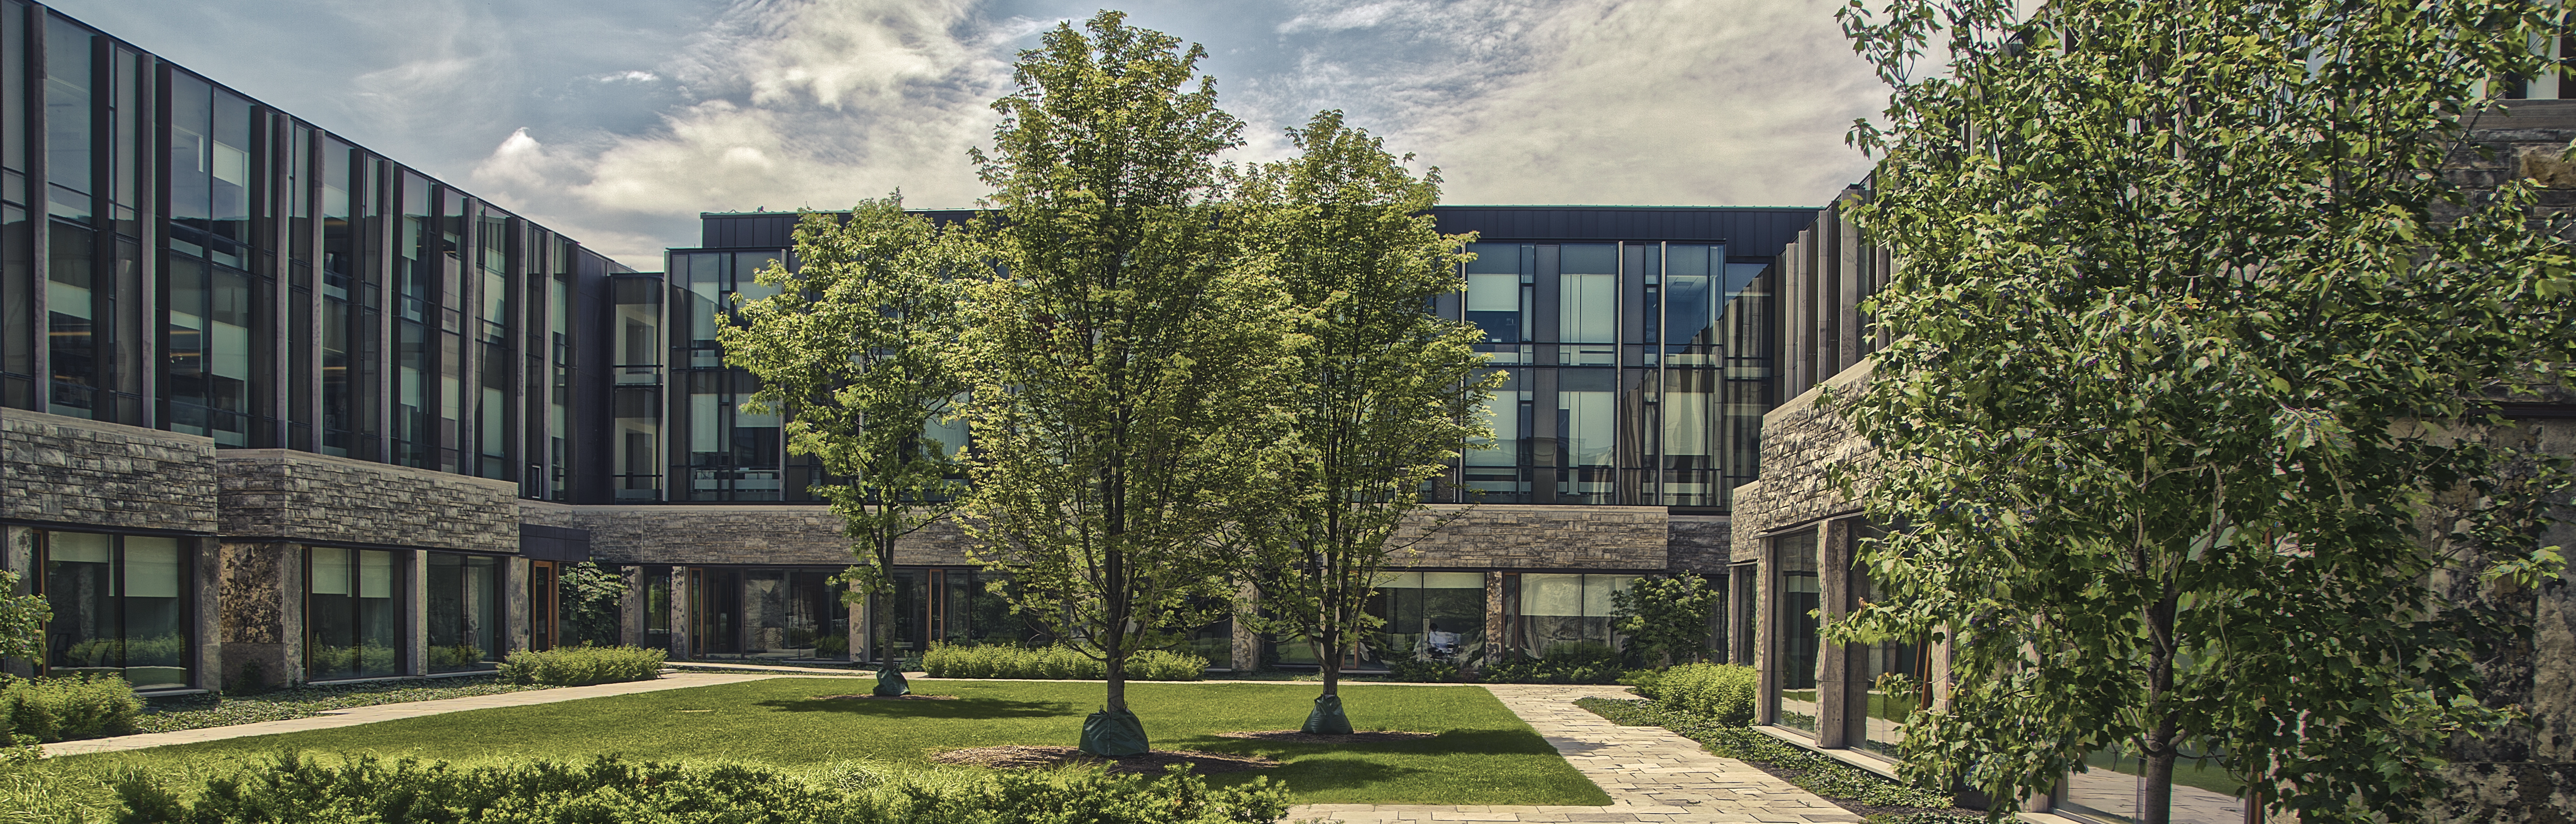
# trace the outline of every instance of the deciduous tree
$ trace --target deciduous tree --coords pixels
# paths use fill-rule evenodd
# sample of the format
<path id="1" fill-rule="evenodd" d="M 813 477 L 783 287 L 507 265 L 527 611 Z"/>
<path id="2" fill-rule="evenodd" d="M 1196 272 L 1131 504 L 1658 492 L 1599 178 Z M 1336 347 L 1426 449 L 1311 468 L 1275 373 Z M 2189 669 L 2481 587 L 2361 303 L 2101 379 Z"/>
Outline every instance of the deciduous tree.
<path id="1" fill-rule="evenodd" d="M 961 493 L 960 436 L 936 431 L 965 387 L 948 360 L 958 332 L 958 275 L 982 263 L 975 246 L 943 233 L 926 217 L 905 214 L 899 194 L 861 202 L 845 217 L 820 212 L 802 215 L 794 231 L 791 269 L 774 262 L 756 277 L 780 292 L 745 304 L 718 334 L 728 361 L 761 379 L 750 406 L 786 413 L 782 429 L 791 452 L 815 456 L 834 481 L 814 486 L 843 520 L 861 563 L 840 576 L 857 592 L 873 595 L 880 694 L 899 695 L 907 691 L 891 637 L 894 552 L 898 539 L 952 514 Z"/>
<path id="2" fill-rule="evenodd" d="M 1261 505 L 1273 465 L 1280 317 L 1287 309 L 1267 277 L 1239 265 L 1237 232 L 1220 214 L 1218 153 L 1238 145 L 1240 124 L 1218 108 L 1213 80 L 1195 73 L 1205 51 L 1102 11 L 1079 30 L 1068 24 L 1051 30 L 1013 68 L 1018 90 L 994 103 L 1002 116 L 991 153 L 974 153 L 993 192 L 978 247 L 997 267 L 968 285 L 957 365 L 974 387 L 968 414 L 977 439 L 965 525 L 980 539 L 977 560 L 1017 576 L 1016 606 L 1107 666 L 1106 707 L 1086 721 L 1083 749 L 1106 756 L 1142 752 L 1148 744 L 1127 702 L 1124 665 L 1137 650 L 1174 643 L 1173 632 L 1224 616 L 1232 599 L 1227 528 Z"/>
<path id="3" fill-rule="evenodd" d="M 1233 225 L 1245 236 L 1244 265 L 1274 278 L 1289 297 L 1287 363 L 1271 391 L 1286 424 L 1273 501 L 1241 522 L 1254 548 L 1243 571 L 1260 592 L 1260 613 L 1245 618 L 1315 647 L 1325 684 L 1306 726 L 1309 732 L 1349 733 L 1337 690 L 1343 659 L 1383 621 L 1366 609 L 1391 554 L 1404 546 L 1394 540 L 1400 525 L 1424 507 L 1425 485 L 1444 470 L 1468 438 L 1491 435 L 1476 413 L 1501 377 L 1473 347 L 1482 338 L 1476 327 L 1426 312 L 1427 300 L 1462 289 L 1463 245 L 1474 237 L 1442 235 L 1428 212 L 1440 197 L 1437 169 L 1416 177 L 1371 134 L 1345 126 L 1340 111 L 1325 111 L 1288 135 L 1299 157 L 1252 168 L 1235 192 Z"/>
<path id="4" fill-rule="evenodd" d="M 2517 616 L 2437 598 L 2435 580 L 2492 568 L 2555 575 L 2534 543 L 2554 464 L 2474 434 L 2493 424 L 2488 400 L 2560 382 L 2569 357 L 2569 248 L 2532 216 L 2527 182 L 2484 183 L 2456 172 L 2471 127 L 2498 124 L 2502 79 L 2544 70 L 2528 46 L 2564 31 L 2558 4 L 2500 0 L 2053 0 L 2027 21 L 2005 0 L 1892 0 L 1843 12 L 1847 31 L 1894 91 L 1884 122 L 1855 127 L 1857 143 L 1882 157 L 1861 223 L 1901 264 L 1867 310 L 1902 336 L 1878 355 L 1874 381 L 1832 402 L 1878 448 L 1872 471 L 1843 478 L 1876 520 L 1902 528 L 1859 549 L 1858 564 L 1888 595 L 1826 630 L 1836 641 L 1947 632 L 1954 652 L 1949 706 L 1912 716 L 1904 750 L 1917 771 L 1963 778 L 2007 810 L 2098 752 L 2122 751 L 2142 761 L 2137 821 L 2166 822 L 2177 759 L 2198 752 L 2305 821 L 2354 820 L 2410 808 L 2435 789 L 2444 741 L 2495 729 L 2510 712 L 2476 702 L 2475 648 L 2511 633 Z"/>

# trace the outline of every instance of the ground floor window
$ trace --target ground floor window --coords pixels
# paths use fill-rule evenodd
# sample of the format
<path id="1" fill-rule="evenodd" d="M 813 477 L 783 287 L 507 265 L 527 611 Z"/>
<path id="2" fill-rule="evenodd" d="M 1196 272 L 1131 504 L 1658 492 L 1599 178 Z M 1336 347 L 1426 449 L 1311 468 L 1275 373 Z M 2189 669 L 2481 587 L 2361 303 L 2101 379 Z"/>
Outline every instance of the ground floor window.
<path id="1" fill-rule="evenodd" d="M 1389 656 L 1457 665 L 1480 661 L 1485 653 L 1486 575 L 1480 572 L 1408 572 L 1391 574 L 1379 591 L 1386 604 L 1385 647 Z"/>
<path id="2" fill-rule="evenodd" d="M 308 680 L 394 676 L 402 673 L 402 614 L 398 595 L 404 578 L 391 551 L 311 547 L 306 550 L 306 663 Z"/>
<path id="3" fill-rule="evenodd" d="M 45 631 L 46 667 L 50 673 L 117 673 L 138 689 L 187 687 L 191 628 L 186 585 L 188 566 L 178 538 L 46 531 L 39 541 L 41 578 L 33 582 L 52 609 Z"/>
<path id="4" fill-rule="evenodd" d="M 428 671 L 438 673 L 494 669 L 504 652 L 503 619 L 500 558 L 430 551 L 427 556 L 425 585 Z"/>
<path id="5" fill-rule="evenodd" d="M 2094 752 L 2085 759 L 2088 771 L 2069 775 L 2060 792 L 2053 811 L 2075 818 L 2111 824 L 2128 824 L 2136 819 L 2144 765 L 2136 754 L 2122 749 Z M 2221 769 L 2212 754 L 2185 750 L 2175 765 L 2170 811 L 2173 824 L 2236 824 L 2244 820 L 2244 802 L 2237 796 L 2243 785 Z"/>
<path id="6" fill-rule="evenodd" d="M 1775 695 L 1777 725 L 1815 734 L 1819 712 L 1820 622 L 1818 611 L 1822 605 L 1815 531 L 1809 530 L 1774 538 L 1776 602 L 1773 624 L 1777 631 L 1773 649 L 1777 688 Z"/>
<path id="7" fill-rule="evenodd" d="M 1639 576 L 1611 574 L 1522 573 L 1519 578 L 1517 621 L 1509 628 L 1508 651 L 1530 657 L 1616 653 L 1624 644 L 1624 638 L 1611 629 L 1613 604 L 1612 593 L 1626 589 Z"/>
<path id="8" fill-rule="evenodd" d="M 744 638 L 743 651 L 747 657 L 776 658 L 842 658 L 847 651 L 848 609 L 841 599 L 842 587 L 830 581 L 831 571 L 819 569 L 771 569 L 745 569 L 741 574 Z"/>
<path id="9" fill-rule="evenodd" d="M 641 578 L 643 589 L 643 647 L 667 650 L 671 649 L 673 621 L 672 608 L 672 576 L 671 567 L 643 567 Z"/>

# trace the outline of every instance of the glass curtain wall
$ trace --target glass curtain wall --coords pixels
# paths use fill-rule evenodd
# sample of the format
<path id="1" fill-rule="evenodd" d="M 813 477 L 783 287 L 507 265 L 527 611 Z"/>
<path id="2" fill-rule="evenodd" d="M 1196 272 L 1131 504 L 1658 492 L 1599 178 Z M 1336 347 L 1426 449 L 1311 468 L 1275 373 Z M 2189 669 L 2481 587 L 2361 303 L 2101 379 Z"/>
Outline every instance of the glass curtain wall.
<path id="1" fill-rule="evenodd" d="M 494 669 L 506 651 L 503 647 L 500 559 L 488 556 L 433 552 L 427 554 L 425 583 L 428 669 L 433 673 Z"/>
<path id="2" fill-rule="evenodd" d="M 1760 415 L 1769 408 L 1771 388 L 1767 283 L 1757 277 L 1763 266 L 1728 262 L 1723 244 L 1626 243 L 1471 244 L 1459 317 L 1484 331 L 1483 350 L 1507 376 L 1485 411 L 1496 435 L 1468 444 L 1457 481 L 1475 500 L 1502 503 L 1570 503 L 1723 508 L 1732 486 L 1752 480 L 1757 465 Z"/>
<path id="3" fill-rule="evenodd" d="M 1856 748 L 1894 757 L 1902 740 L 1901 725 L 1915 712 L 1927 706 L 1929 698 L 1929 648 L 1910 639 L 1889 640 L 1867 645 L 1847 646 L 1855 679 L 1845 693 L 1846 738 Z M 1885 601 L 1884 593 L 1864 570 L 1856 568 L 1851 573 L 1856 598 L 1863 602 Z"/>
<path id="4" fill-rule="evenodd" d="M 0 1 L 0 403 L 12 408 L 35 408 L 40 394 L 37 387 L 39 341 L 32 256 L 33 245 L 28 193 L 30 164 L 26 135 L 27 71 L 25 56 L 27 6 L 15 0 Z"/>
<path id="5" fill-rule="evenodd" d="M 2138 799 L 2142 789 L 2144 764 L 2136 752 L 2126 748 L 2092 753 L 2085 758 L 2086 771 L 2068 775 L 2051 811 L 2077 820 L 2116 824 L 2128 824 L 2138 820 Z M 2244 801 L 2238 797 L 2244 786 L 2221 769 L 2212 754 L 2185 748 L 2176 762 L 2169 811 L 2172 824 L 2238 824 L 2247 820 Z"/>
<path id="6" fill-rule="evenodd" d="M 399 675 L 403 669 L 401 591 L 404 580 L 393 551 L 311 547 L 306 550 L 306 680 L 326 680 Z"/>
<path id="7" fill-rule="evenodd" d="M 661 335 L 663 282 L 658 276 L 621 276 L 614 280 L 614 317 L 611 325 L 614 349 L 614 423 L 610 442 L 613 496 L 620 501 L 645 501 L 662 499 L 662 342 Z"/>
<path id="8" fill-rule="evenodd" d="M 1777 674 L 1777 724 L 1812 734 L 1817 732 L 1820 663 L 1820 619 L 1816 614 L 1822 605 L 1818 559 L 1817 533 L 1812 529 L 1774 538 L 1776 605 L 1773 625 L 1777 630 L 1773 653 Z"/>
<path id="9" fill-rule="evenodd" d="M 47 671 L 52 674 L 99 673 L 120 675 L 137 689 L 181 688 L 189 685 L 188 565 L 177 538 L 47 531 L 40 540 L 40 577 L 34 582 L 52 611 L 44 635 Z"/>
<path id="10" fill-rule="evenodd" d="M 753 252 L 674 252 L 669 259 L 673 311 L 671 432 L 675 478 L 686 478 L 685 486 L 675 483 L 671 491 L 674 500 L 719 501 L 810 500 L 808 458 L 790 461 L 784 450 L 778 414 L 742 412 L 740 406 L 758 387 L 748 372 L 724 366 L 716 337 L 720 316 L 742 302 L 776 294 L 776 288 L 755 282 L 758 270 L 784 257 L 778 250 Z"/>
<path id="11" fill-rule="evenodd" d="M 821 569 L 757 568 L 740 572 L 744 657 L 791 659 L 841 659 L 847 655 L 848 608 L 841 601 L 842 587 L 830 581 L 833 571 Z"/>
<path id="12" fill-rule="evenodd" d="M 1416 660 L 1468 665 L 1485 659 L 1486 581 L 1483 572 L 1404 572 L 1390 574 L 1380 586 L 1379 597 L 1386 605 L 1384 648 L 1388 657 L 1404 656 Z"/>
<path id="13" fill-rule="evenodd" d="M 644 606 L 643 627 L 644 638 L 642 644 L 645 648 L 671 650 L 673 629 L 672 568 L 667 566 L 648 566 L 643 568 L 642 581 Z"/>

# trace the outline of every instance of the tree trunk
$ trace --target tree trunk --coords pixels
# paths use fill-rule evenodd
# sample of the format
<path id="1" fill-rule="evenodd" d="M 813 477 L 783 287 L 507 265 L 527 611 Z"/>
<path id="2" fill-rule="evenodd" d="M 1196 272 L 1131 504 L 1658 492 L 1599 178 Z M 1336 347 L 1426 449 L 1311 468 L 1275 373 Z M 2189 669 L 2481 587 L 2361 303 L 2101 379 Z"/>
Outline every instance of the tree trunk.
<path id="1" fill-rule="evenodd" d="M 1336 697 L 1343 653 L 1339 633 L 1326 633 L 1324 654 L 1318 658 L 1324 684 L 1322 695 Z"/>
<path id="2" fill-rule="evenodd" d="M 1106 710 L 1113 712 L 1129 712 L 1125 699 L 1126 680 L 1124 665 L 1127 655 L 1123 642 L 1113 642 L 1113 646 L 1105 651 L 1104 661 L 1106 665 Z"/>
<path id="3" fill-rule="evenodd" d="M 2163 700 L 2173 691 L 2175 650 L 2172 642 L 2177 601 L 2171 594 L 2149 607 L 2146 616 L 2151 638 L 2148 703 L 2158 714 L 2157 724 L 2144 740 L 2142 768 L 2137 790 L 2135 819 L 2138 824 L 2169 824 L 2174 768 L 2176 757 L 2175 742 L 2178 732 L 2171 710 L 2163 707 Z"/>

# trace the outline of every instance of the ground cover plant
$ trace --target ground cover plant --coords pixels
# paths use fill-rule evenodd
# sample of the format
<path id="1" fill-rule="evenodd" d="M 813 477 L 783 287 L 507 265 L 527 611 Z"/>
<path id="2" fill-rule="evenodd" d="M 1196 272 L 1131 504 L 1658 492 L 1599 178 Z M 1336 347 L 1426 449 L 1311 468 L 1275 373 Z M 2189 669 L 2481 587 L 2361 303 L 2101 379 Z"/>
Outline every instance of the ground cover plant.
<path id="1" fill-rule="evenodd" d="M 1265 822 L 1281 819 L 1288 806 L 1284 790 L 1259 778 L 1236 787 L 1212 788 L 1194 775 L 1114 776 L 1092 771 L 923 772 L 891 770 L 861 762 L 798 772 L 739 765 L 698 766 L 600 756 L 581 761 L 527 760 L 463 767 L 408 758 L 306 756 L 290 751 L 206 777 L 173 781 L 139 770 L 111 778 L 118 824 L 227 824 L 289 820 L 423 824 L 478 821 L 722 821 L 731 824 L 894 824 L 1007 821 L 1154 824 Z"/>
<path id="2" fill-rule="evenodd" d="M 925 673 L 934 678 L 984 678 L 1096 680 L 1104 678 L 1106 665 L 1100 660 L 1063 646 L 1032 648 L 1007 645 L 951 645 L 934 643 L 921 659 Z M 1151 681 L 1193 681 L 1203 679 L 1207 660 L 1192 654 L 1161 650 L 1146 650 L 1133 655 L 1126 660 L 1125 674 L 1128 679 Z"/>
<path id="3" fill-rule="evenodd" d="M 50 759 L 37 767 L 72 780 L 105 778 L 126 767 L 168 775 L 214 775 L 261 762 L 282 747 L 322 753 L 405 755 L 472 765 L 540 758 L 577 762 L 608 753 L 638 760 L 741 763 L 766 768 L 806 770 L 853 759 L 924 767 L 935 750 L 1010 745 L 1058 745 L 1073 738 L 1100 697 L 1097 683 L 922 681 L 922 692 L 955 695 L 956 701 L 817 699 L 852 692 L 848 678 L 777 679 L 396 720 L 345 728 Z M 1361 729 L 1439 733 L 1426 739 L 1365 745 L 1300 743 L 1223 737 L 1217 733 L 1291 729 L 1309 712 L 1314 692 L 1306 685 L 1136 683 L 1141 721 L 1162 748 L 1260 755 L 1286 763 L 1258 774 L 1283 782 L 1296 803 L 1392 803 L 1601 805 L 1610 800 L 1484 689 L 1364 685 L 1346 687 L 1370 709 L 1352 720 Z M 1239 786 L 1256 774 L 1211 776 L 1211 786 Z"/>
<path id="4" fill-rule="evenodd" d="M 514 684 L 539 684 L 557 686 L 572 686 L 657 679 L 667 656 L 666 651 L 628 646 L 583 646 L 542 650 L 523 650 L 512 652 L 498 668 L 498 675 Z"/>
<path id="5" fill-rule="evenodd" d="M 1963 813 L 1951 814 L 1953 798 L 1948 794 L 1901 785 L 1879 776 L 1773 738 L 1739 723 L 1725 723 L 1709 716 L 1669 708 L 1656 701 L 1583 698 L 1576 705 L 1624 726 L 1660 726 L 1703 744 L 1715 755 L 1744 761 L 1840 805 L 1875 816 L 1901 817 L 1910 822 L 1927 820 L 1915 817 L 1925 813 L 1939 814 L 1928 820 L 1980 820 L 1981 816 Z"/>
<path id="6" fill-rule="evenodd" d="M 149 699 L 134 720 L 134 733 L 165 732 L 310 717 L 326 711 L 384 704 L 478 696 L 548 688 L 541 685 L 518 685 L 507 683 L 494 676 L 465 676 L 449 678 L 385 681 L 340 685 L 304 685 L 279 689 L 253 695 L 198 694 Z"/>

